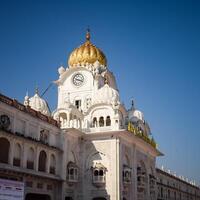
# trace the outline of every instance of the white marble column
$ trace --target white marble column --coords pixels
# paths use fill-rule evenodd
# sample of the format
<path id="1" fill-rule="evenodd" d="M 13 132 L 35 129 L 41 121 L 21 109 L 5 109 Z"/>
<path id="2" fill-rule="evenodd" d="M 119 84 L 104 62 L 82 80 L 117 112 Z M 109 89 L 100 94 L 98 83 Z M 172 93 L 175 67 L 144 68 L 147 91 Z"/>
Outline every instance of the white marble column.
<path id="1" fill-rule="evenodd" d="M 27 154 L 28 150 L 25 145 L 25 143 L 23 143 L 22 149 L 22 153 L 21 160 L 23 169 L 24 168 L 26 168 L 26 165 L 27 161 L 26 163 L 27 159 Z"/>
<path id="2" fill-rule="evenodd" d="M 74 115 L 72 115 L 72 129 L 74 126 Z"/>
<path id="3" fill-rule="evenodd" d="M 71 113 L 67 112 L 67 126 L 69 129 L 70 125 L 70 114 Z"/>
<path id="4" fill-rule="evenodd" d="M 35 157 L 34 168 L 37 172 L 38 170 L 39 161 L 39 157 L 40 149 L 37 147 L 36 147 L 35 152 Z"/>
<path id="5" fill-rule="evenodd" d="M 11 165 L 13 165 L 13 161 L 14 151 L 14 140 L 13 138 L 10 142 L 9 156 L 8 163 Z"/>
<path id="6" fill-rule="evenodd" d="M 45 172 L 49 173 L 50 171 L 50 153 L 49 152 L 45 152 L 47 153 L 46 165 L 46 169 Z"/>

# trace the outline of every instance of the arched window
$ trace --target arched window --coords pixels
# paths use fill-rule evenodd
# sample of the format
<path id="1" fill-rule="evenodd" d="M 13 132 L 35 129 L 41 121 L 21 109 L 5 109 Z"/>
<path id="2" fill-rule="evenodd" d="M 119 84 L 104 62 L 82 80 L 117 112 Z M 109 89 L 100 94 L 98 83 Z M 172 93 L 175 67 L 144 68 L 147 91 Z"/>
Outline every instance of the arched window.
<path id="1" fill-rule="evenodd" d="M 46 152 L 42 150 L 39 155 L 38 172 L 39 171 L 45 172 L 46 170 L 46 163 L 47 157 Z"/>
<path id="2" fill-rule="evenodd" d="M 126 184 L 130 184 L 131 182 L 131 169 L 128 165 L 124 165 L 123 168 L 123 183 Z"/>
<path id="3" fill-rule="evenodd" d="M 101 170 L 99 170 L 99 176 L 104 176 L 104 172 L 101 168 Z"/>
<path id="4" fill-rule="evenodd" d="M 30 147 L 28 151 L 27 160 L 27 168 L 30 169 L 34 169 L 34 151 L 32 147 Z"/>
<path id="5" fill-rule="evenodd" d="M 75 163 L 71 162 L 69 162 L 67 166 L 67 176 L 68 182 L 75 183 L 73 182 L 78 182 L 78 167 Z"/>
<path id="6" fill-rule="evenodd" d="M 100 163 L 96 163 L 95 167 L 93 169 L 93 184 L 98 187 L 99 186 L 103 185 L 104 183 L 105 185 L 106 177 L 106 168 Z"/>
<path id="7" fill-rule="evenodd" d="M 99 171 L 98 170 L 94 170 L 94 176 L 98 176 L 99 175 Z"/>
<path id="8" fill-rule="evenodd" d="M 106 126 L 110 126 L 111 125 L 111 121 L 110 116 L 107 116 L 106 119 Z"/>
<path id="9" fill-rule="evenodd" d="M 19 168 L 21 161 L 21 146 L 18 144 L 15 145 L 14 153 L 13 164 L 14 166 L 18 166 Z"/>
<path id="10" fill-rule="evenodd" d="M 0 138 L 0 163 L 8 163 L 9 151 L 10 145 L 9 141 L 5 138 Z"/>
<path id="11" fill-rule="evenodd" d="M 56 170 L 56 160 L 54 155 L 52 154 L 50 158 L 50 170 L 49 170 L 51 174 L 55 174 Z"/>
<path id="12" fill-rule="evenodd" d="M 102 127 L 104 126 L 104 119 L 105 118 L 101 117 L 99 119 L 99 126 Z"/>
<path id="13" fill-rule="evenodd" d="M 92 127 L 97 127 L 97 118 L 95 117 L 93 118 Z"/>

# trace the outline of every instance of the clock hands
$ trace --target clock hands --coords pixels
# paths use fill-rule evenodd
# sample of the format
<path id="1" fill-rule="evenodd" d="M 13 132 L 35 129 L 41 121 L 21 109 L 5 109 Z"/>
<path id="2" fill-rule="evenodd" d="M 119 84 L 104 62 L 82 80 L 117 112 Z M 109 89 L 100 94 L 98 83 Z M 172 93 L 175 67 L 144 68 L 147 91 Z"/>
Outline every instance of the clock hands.
<path id="1" fill-rule="evenodd" d="M 76 77 L 74 79 L 77 81 L 83 82 L 83 79 L 80 79 Z"/>
<path id="2" fill-rule="evenodd" d="M 82 84 L 83 84 L 84 80 L 84 78 L 82 74 L 78 73 L 74 75 L 73 80 L 74 85 L 79 86 Z"/>

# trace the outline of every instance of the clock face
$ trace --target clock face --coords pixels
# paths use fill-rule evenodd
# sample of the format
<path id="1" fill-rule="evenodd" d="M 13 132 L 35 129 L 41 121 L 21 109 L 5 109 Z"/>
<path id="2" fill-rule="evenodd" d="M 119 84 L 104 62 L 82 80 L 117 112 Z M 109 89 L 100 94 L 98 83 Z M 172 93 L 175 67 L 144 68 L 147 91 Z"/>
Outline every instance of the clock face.
<path id="1" fill-rule="evenodd" d="M 6 115 L 1 115 L 0 118 L 0 126 L 3 128 L 7 129 L 8 128 L 10 124 L 10 120 L 8 116 Z"/>
<path id="2" fill-rule="evenodd" d="M 73 84 L 77 86 L 81 86 L 82 85 L 84 81 L 84 76 L 80 73 L 78 73 L 74 75 L 73 78 Z"/>

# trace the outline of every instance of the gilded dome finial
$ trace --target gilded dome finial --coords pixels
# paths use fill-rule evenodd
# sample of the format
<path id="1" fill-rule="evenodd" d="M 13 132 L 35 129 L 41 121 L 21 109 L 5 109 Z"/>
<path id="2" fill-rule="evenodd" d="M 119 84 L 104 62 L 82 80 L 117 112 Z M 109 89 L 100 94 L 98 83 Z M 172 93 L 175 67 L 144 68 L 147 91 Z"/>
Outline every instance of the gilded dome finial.
<path id="1" fill-rule="evenodd" d="M 90 30 L 88 26 L 86 34 L 86 40 L 89 41 L 90 41 Z"/>
<path id="2" fill-rule="evenodd" d="M 87 28 L 86 35 L 86 40 L 82 45 L 77 48 L 75 48 L 72 52 L 69 57 L 68 62 L 69 67 L 76 67 L 77 65 L 80 66 L 84 66 L 88 64 L 93 64 L 97 61 L 106 68 L 107 63 L 106 58 L 103 52 L 98 48 L 90 42 L 90 30 L 91 29 Z"/>
<path id="3" fill-rule="evenodd" d="M 35 93 L 35 94 L 39 95 L 39 89 L 37 85 L 36 84 Z"/>
<path id="4" fill-rule="evenodd" d="M 134 105 L 134 99 L 132 97 L 131 102 L 131 109 L 133 110 L 135 106 Z"/>

